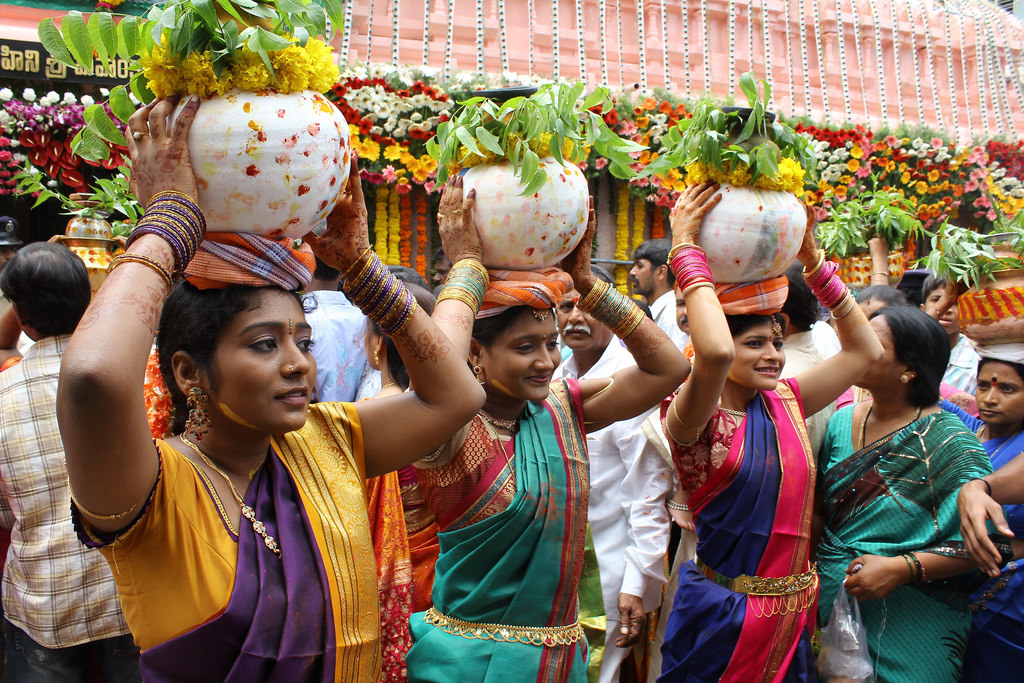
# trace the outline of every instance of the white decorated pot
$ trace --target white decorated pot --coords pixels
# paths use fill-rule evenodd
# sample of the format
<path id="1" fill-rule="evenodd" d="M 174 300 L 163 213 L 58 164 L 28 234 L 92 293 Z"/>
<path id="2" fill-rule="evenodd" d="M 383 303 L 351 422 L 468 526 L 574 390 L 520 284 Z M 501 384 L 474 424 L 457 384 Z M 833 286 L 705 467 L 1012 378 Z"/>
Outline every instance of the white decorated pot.
<path id="1" fill-rule="evenodd" d="M 212 232 L 254 233 L 273 238 L 300 237 L 330 213 L 347 182 L 350 162 L 349 128 L 341 112 L 323 95 L 310 91 L 287 94 L 265 91 L 257 93 L 235 89 L 225 95 L 202 100 L 189 136 L 189 152 L 199 191 L 199 202 L 207 221 L 207 229 Z"/>
<path id="2" fill-rule="evenodd" d="M 761 281 L 780 276 L 794 260 L 800 248 L 806 226 L 806 214 L 803 204 L 791 193 L 722 184 L 719 193 L 724 197 L 704 218 L 696 243 L 706 251 L 710 268 L 716 283 L 735 283 Z"/>
<path id="3" fill-rule="evenodd" d="M 513 174 L 511 162 L 505 161 L 493 164 L 475 166 L 464 172 L 464 193 L 476 188 L 474 220 L 483 241 L 483 260 L 486 267 L 516 270 L 532 270 L 556 265 L 577 246 L 585 233 L 588 215 L 589 186 L 583 172 L 573 164 L 563 166 L 551 157 L 540 160 L 540 167 L 545 169 L 548 177 L 538 192 L 528 196 L 519 196 L 523 186 Z"/>

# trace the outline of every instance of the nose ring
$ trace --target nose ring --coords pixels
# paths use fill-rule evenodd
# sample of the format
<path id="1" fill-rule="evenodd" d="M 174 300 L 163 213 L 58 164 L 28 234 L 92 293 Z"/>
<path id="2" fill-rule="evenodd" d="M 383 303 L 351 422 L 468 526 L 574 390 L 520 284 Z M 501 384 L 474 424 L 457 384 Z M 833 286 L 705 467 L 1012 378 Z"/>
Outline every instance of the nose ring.
<path id="1" fill-rule="evenodd" d="M 290 372 L 293 372 L 295 368 L 295 366 L 294 364 L 290 364 L 288 368 L 289 373 Z"/>

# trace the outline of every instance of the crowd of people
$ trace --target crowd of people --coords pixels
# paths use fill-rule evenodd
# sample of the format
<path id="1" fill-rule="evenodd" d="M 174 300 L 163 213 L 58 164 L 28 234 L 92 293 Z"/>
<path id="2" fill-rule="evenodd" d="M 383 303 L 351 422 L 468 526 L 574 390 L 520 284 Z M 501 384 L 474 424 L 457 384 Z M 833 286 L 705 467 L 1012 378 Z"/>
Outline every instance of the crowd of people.
<path id="1" fill-rule="evenodd" d="M 878 681 L 1008 681 L 1024 656 L 1024 590 L 1017 563 L 1024 551 L 1024 422 L 1024 343 L 974 349 L 958 327 L 955 283 L 930 277 L 914 305 L 880 273 L 856 299 L 815 244 L 811 214 L 796 264 L 764 283 L 716 284 L 697 240 L 704 216 L 722 199 L 711 182 L 687 187 L 671 216 L 671 240 L 647 240 L 635 250 L 630 277 L 636 300 L 619 293 L 610 274 L 590 261 L 596 217 L 591 209 L 585 237 L 560 266 L 536 271 L 487 270 L 472 214 L 477 197 L 455 178 L 445 187 L 439 209 L 440 252 L 434 290 L 413 270 L 386 268 L 371 250 L 357 162 L 325 232 L 300 246 L 255 235 L 209 248 L 185 140 L 199 104 L 192 100 L 171 123 L 174 100 L 158 100 L 130 118 L 128 141 L 136 193 L 146 211 L 94 297 L 82 262 L 60 244 L 15 245 L 0 274 L 7 309 L 0 313 L 0 386 L 0 525 L 11 531 L 2 587 L 6 668 L 12 681 L 86 680 L 97 670 L 106 681 L 815 681 L 865 679 L 835 672 L 815 644 L 842 590 L 860 604 L 867 660 Z M 175 410 L 168 433 L 156 433 L 145 412 L 151 352 Z M 888 246 L 872 240 L 872 258 L 882 272 Z"/>

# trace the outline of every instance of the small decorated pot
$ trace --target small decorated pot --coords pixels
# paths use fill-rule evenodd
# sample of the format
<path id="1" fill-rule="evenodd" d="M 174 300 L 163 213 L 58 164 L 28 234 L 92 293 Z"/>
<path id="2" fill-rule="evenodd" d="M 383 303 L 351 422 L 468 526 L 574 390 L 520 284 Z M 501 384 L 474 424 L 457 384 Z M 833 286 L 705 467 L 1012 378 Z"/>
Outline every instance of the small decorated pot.
<path id="1" fill-rule="evenodd" d="M 793 193 L 722 184 L 719 191 L 723 198 L 704 218 L 696 243 L 706 251 L 710 268 L 716 283 L 722 284 L 761 281 L 779 276 L 792 263 L 800 249 L 807 221 L 804 206 Z"/>
<path id="2" fill-rule="evenodd" d="M 856 254 L 851 256 L 838 259 L 838 275 L 850 289 L 858 290 L 869 287 L 871 282 L 872 268 L 870 254 Z M 887 268 L 889 284 L 893 287 L 899 283 L 905 270 L 905 253 L 901 250 L 889 252 L 887 263 Z"/>
<path id="3" fill-rule="evenodd" d="M 507 161 L 471 167 L 463 174 L 464 194 L 476 188 L 474 219 L 483 243 L 483 262 L 489 268 L 516 270 L 531 270 L 555 266 L 576 247 L 583 237 L 587 226 L 589 187 L 583 172 L 573 164 L 563 166 L 552 157 L 541 159 L 540 167 L 547 171 L 547 179 L 539 191 L 527 197 L 519 196 L 523 186 L 513 174 L 511 162 Z"/>
<path id="4" fill-rule="evenodd" d="M 100 203 L 83 199 L 82 195 L 75 193 L 68 198 L 83 209 L 82 213 L 73 215 L 66 225 L 65 236 L 73 238 L 98 239 L 110 239 L 113 235 L 111 225 L 106 219 L 109 214 L 95 210 Z"/>
<path id="5" fill-rule="evenodd" d="M 323 95 L 310 91 L 282 94 L 270 90 L 257 93 L 235 89 L 224 95 L 203 100 L 189 134 L 189 152 L 199 192 L 199 203 L 206 217 L 208 232 L 256 233 L 271 238 L 300 237 L 328 215 L 335 205 L 348 179 L 350 163 L 349 127 L 341 112 Z"/>
<path id="6" fill-rule="evenodd" d="M 91 291 L 94 295 L 107 277 L 107 270 L 111 262 L 116 255 L 124 251 L 121 243 L 112 239 L 95 238 L 64 237 L 58 241 L 66 246 L 84 262 L 88 273 Z"/>

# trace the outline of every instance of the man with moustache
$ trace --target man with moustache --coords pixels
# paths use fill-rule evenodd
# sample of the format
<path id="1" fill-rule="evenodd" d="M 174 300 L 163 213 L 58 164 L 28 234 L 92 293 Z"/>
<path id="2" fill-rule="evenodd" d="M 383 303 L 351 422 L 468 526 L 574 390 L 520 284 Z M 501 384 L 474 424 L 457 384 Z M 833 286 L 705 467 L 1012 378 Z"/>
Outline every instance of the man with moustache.
<path id="1" fill-rule="evenodd" d="M 601 592 L 607 619 L 602 658 L 591 641 L 591 667 L 599 666 L 601 683 L 619 682 L 623 663 L 644 632 L 646 613 L 660 605 L 661 590 L 666 581 L 663 567 L 669 540 L 670 523 L 665 503 L 672 490 L 672 469 L 649 443 L 642 429 L 646 413 L 587 434 L 591 478 L 588 520 L 600 575 Z M 577 379 L 608 376 L 634 362 L 631 354 L 610 329 L 576 307 L 578 295 L 575 291 L 566 294 L 556 309 L 559 333 L 573 354 L 556 370 L 556 376 Z M 598 266 L 593 266 L 593 273 L 601 280 L 614 284 L 613 276 Z"/>

